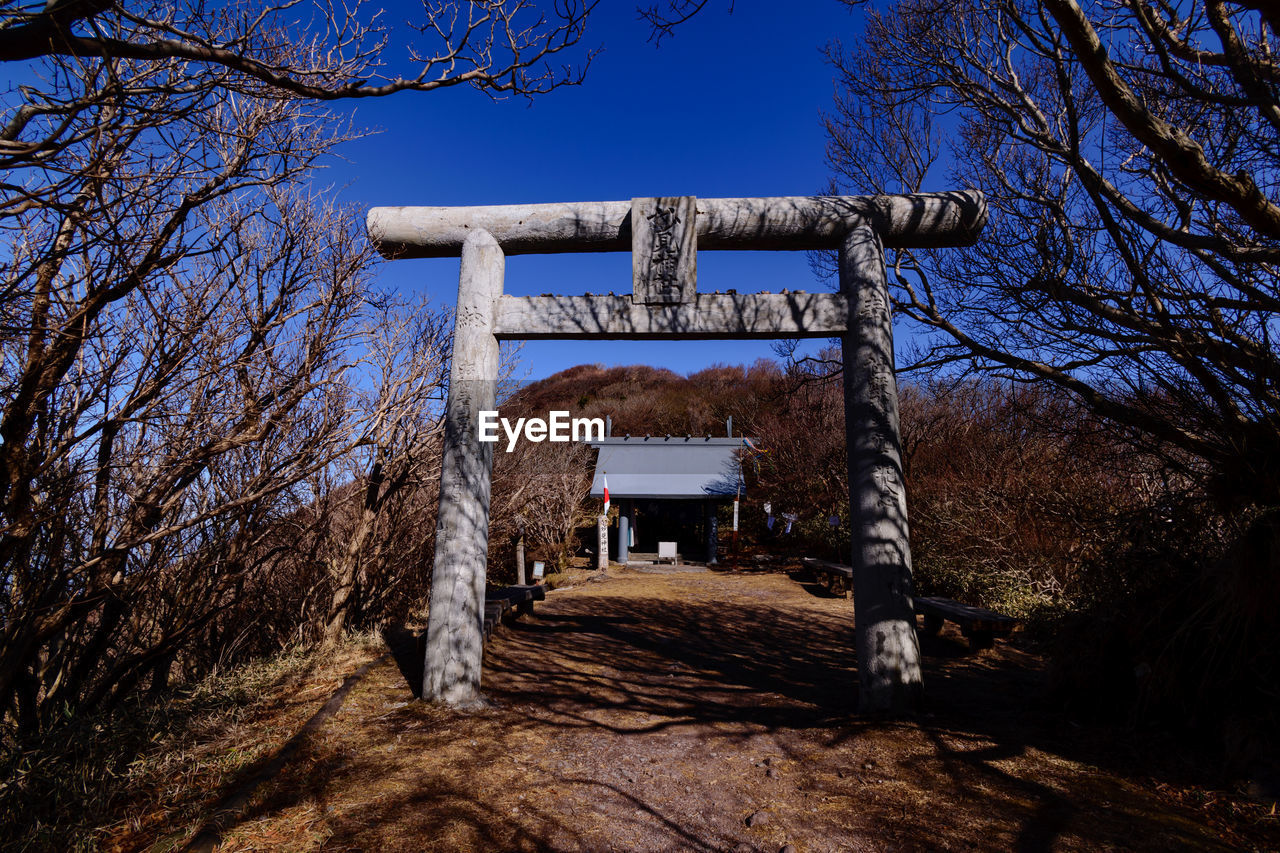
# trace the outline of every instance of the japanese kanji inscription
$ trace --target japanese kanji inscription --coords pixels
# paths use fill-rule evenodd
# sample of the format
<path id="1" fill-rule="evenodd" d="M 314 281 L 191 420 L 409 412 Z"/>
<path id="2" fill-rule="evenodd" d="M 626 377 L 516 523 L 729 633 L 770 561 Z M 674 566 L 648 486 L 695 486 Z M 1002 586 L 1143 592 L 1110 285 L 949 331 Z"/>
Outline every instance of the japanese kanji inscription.
<path id="1" fill-rule="evenodd" d="M 677 303 L 694 300 L 696 286 L 696 199 L 691 197 L 633 198 L 631 211 L 633 276 L 633 301 L 648 304 Z"/>

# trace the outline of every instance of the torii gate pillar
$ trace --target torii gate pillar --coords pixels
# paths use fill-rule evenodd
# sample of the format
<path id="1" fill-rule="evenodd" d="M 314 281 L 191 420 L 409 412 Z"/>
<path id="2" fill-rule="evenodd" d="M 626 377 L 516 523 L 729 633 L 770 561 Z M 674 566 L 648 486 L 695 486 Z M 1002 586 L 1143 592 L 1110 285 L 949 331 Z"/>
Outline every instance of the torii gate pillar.
<path id="1" fill-rule="evenodd" d="M 905 489 L 902 467 L 891 311 L 881 244 L 875 232 L 866 226 L 852 229 L 840 248 L 838 281 L 850 304 L 849 330 L 842 336 L 843 379 L 851 526 L 854 603 L 860 689 L 859 704 L 863 711 L 883 711 L 916 706 L 922 689 L 920 658 L 912 599 L 911 568 Z"/>
<path id="2" fill-rule="evenodd" d="M 494 408 L 500 339 L 772 339 L 790 337 L 842 337 L 859 697 L 863 711 L 899 711 L 913 708 L 921 694 L 920 660 L 911 595 L 911 564 L 901 457 L 890 306 L 882 247 L 915 248 L 970 245 L 986 224 L 985 200 L 976 192 L 891 196 L 720 199 L 666 198 L 613 202 L 460 208 L 373 208 L 368 217 L 369 233 L 387 257 L 462 257 L 446 425 L 423 698 L 462 707 L 479 703 L 492 444 L 478 442 L 478 411 Z M 841 293 L 696 294 L 696 249 L 817 249 L 838 248 Z M 633 250 L 634 295 L 516 297 L 503 295 L 504 254 L 628 250 Z"/>
<path id="3" fill-rule="evenodd" d="M 501 247 L 491 235 L 479 229 L 468 236 L 463 245 L 450 378 L 446 407 L 441 478 L 423 688 L 423 698 L 459 707 L 473 706 L 481 701 L 480 691 L 493 444 L 478 441 L 478 412 L 495 409 L 500 347 L 494 332 L 494 308 L 502 293 L 505 259 Z"/>

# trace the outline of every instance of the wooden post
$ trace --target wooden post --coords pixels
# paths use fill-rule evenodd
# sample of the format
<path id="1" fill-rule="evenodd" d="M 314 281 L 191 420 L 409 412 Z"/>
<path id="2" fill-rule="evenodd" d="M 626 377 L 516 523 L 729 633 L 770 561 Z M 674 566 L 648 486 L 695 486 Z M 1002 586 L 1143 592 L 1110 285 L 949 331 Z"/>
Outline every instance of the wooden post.
<path id="1" fill-rule="evenodd" d="M 620 507 L 619 516 L 619 528 L 617 552 L 618 556 L 616 561 L 625 565 L 629 559 L 629 548 L 630 520 L 628 514 L 628 503 L 624 501 Z"/>
<path id="2" fill-rule="evenodd" d="M 494 308 L 502 293 L 505 258 L 497 242 L 486 231 L 476 229 L 468 237 L 463 245 L 445 430 L 431 602 L 429 612 L 423 698 L 463 708 L 483 703 L 480 693 L 492 452 L 493 444 L 478 441 L 478 411 L 495 409 L 499 345 L 493 334 Z"/>
<path id="3" fill-rule="evenodd" d="M 520 522 L 518 529 L 516 544 L 516 565 L 517 583 L 520 585 L 526 585 L 527 581 L 525 559 L 525 532 L 524 523 Z"/>
<path id="4" fill-rule="evenodd" d="M 608 520 L 606 515 L 600 514 L 597 520 L 598 547 L 597 562 L 597 569 L 602 571 L 608 569 Z"/>
<path id="5" fill-rule="evenodd" d="M 897 712 L 916 708 L 921 697 L 922 678 L 912 602 L 910 553 L 900 445 L 891 312 L 881 244 L 873 229 L 863 226 L 852 229 L 840 249 L 839 271 L 841 290 L 849 299 L 850 328 L 842 339 L 851 518 L 853 584 L 861 709 L 866 712 Z"/>
<path id="6" fill-rule="evenodd" d="M 733 517 L 732 528 L 731 551 L 733 558 L 732 563 L 737 564 L 739 538 L 738 522 L 739 520 L 739 500 L 736 496 L 733 505 Z"/>
<path id="7" fill-rule="evenodd" d="M 708 565 L 714 565 L 718 563 L 717 553 L 718 549 L 718 518 L 714 501 L 706 500 L 704 508 L 705 512 L 707 559 Z"/>

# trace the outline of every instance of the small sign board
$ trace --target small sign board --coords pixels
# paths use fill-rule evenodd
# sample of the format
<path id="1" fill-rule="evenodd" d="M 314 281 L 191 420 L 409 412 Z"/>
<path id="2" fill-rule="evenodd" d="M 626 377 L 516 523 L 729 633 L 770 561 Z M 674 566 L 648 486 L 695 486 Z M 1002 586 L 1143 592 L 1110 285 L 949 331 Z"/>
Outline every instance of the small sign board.
<path id="1" fill-rule="evenodd" d="M 633 303 L 662 304 L 693 302 L 696 289 L 696 198 L 691 196 L 679 197 L 637 198 L 632 200 L 631 216 L 633 269 Z"/>
<path id="2" fill-rule="evenodd" d="M 533 577 L 535 580 L 539 580 L 543 578 L 545 573 L 545 563 L 541 561 L 535 561 L 533 564 Z"/>

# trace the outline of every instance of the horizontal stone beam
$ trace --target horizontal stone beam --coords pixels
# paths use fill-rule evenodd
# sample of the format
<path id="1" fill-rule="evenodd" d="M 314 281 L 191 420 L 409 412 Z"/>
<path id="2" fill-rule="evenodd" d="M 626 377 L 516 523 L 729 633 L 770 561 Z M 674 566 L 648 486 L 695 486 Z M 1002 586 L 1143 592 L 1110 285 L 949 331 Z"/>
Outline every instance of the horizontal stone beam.
<path id="1" fill-rule="evenodd" d="M 802 250 L 837 248 L 851 229 L 865 224 L 874 228 L 887 248 L 922 248 L 971 245 L 986 222 L 985 197 L 977 190 L 907 195 L 697 199 L 697 249 Z M 386 258 L 458 256 L 468 234 L 480 228 L 492 234 L 507 255 L 545 253 L 631 251 L 631 201 L 460 207 L 376 207 L 367 216 L 368 233 Z"/>
<path id="2" fill-rule="evenodd" d="M 843 294 L 829 293 L 697 294 L 696 301 L 667 305 L 634 304 L 630 296 L 594 295 L 576 296 L 500 297 L 497 304 L 494 335 L 500 339 L 626 339 L 639 340 L 678 337 L 684 339 L 759 339 L 832 337 L 842 334 L 848 326 L 848 299 Z"/>

